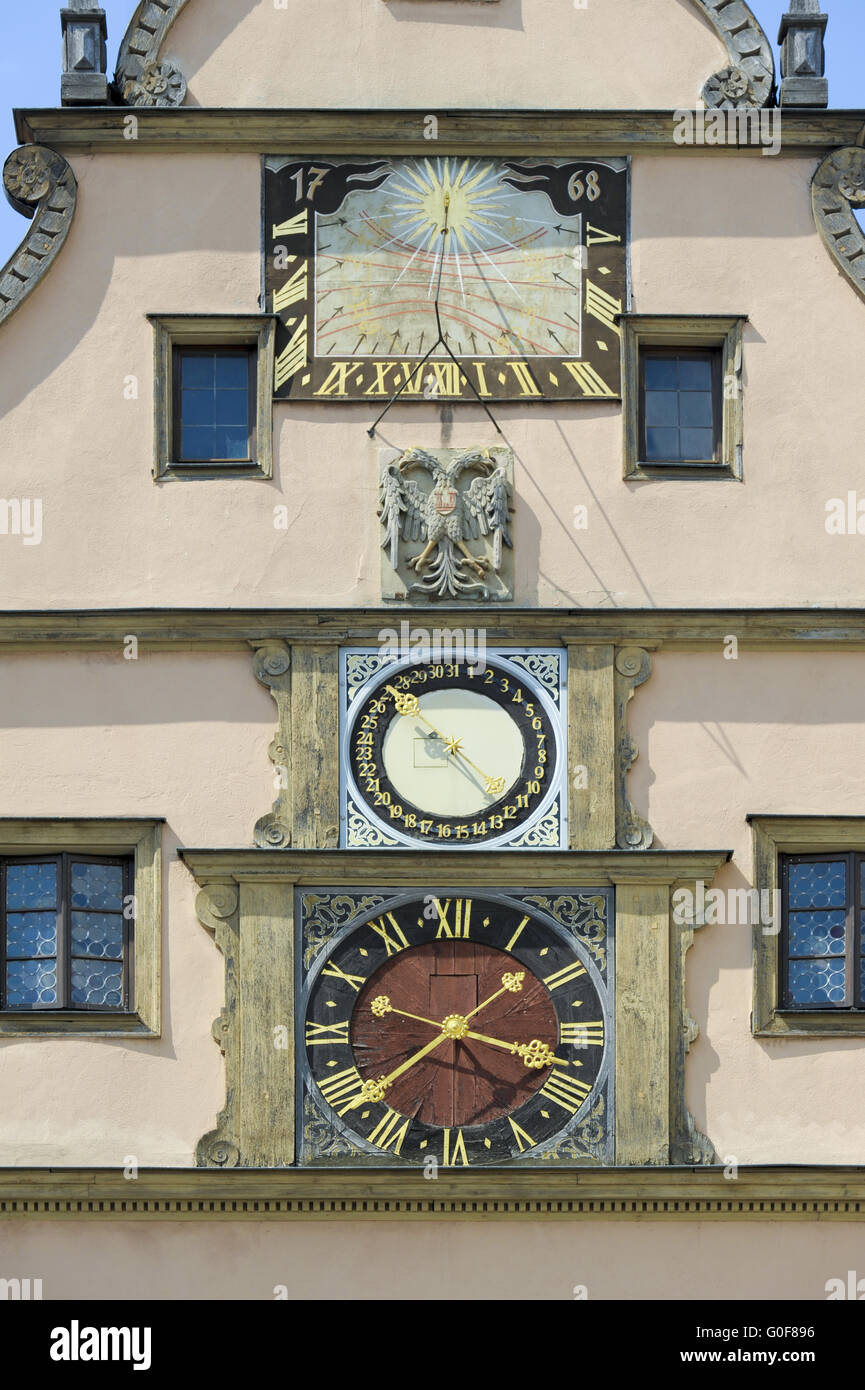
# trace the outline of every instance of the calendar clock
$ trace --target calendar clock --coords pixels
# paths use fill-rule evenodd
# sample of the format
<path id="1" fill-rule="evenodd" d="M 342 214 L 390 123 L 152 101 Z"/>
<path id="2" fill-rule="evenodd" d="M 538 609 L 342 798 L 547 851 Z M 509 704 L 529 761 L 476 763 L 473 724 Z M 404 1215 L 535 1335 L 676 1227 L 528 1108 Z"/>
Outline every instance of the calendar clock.
<path id="1" fill-rule="evenodd" d="M 342 652 L 341 689 L 342 723 L 342 842 L 348 848 L 561 848 L 567 844 L 566 809 L 563 781 L 566 756 L 564 723 L 566 660 L 564 650 L 537 649 L 488 652 L 445 659 L 435 650 L 396 659 L 368 649 L 353 649 Z"/>
<path id="2" fill-rule="evenodd" d="M 278 316 L 274 393 L 279 399 L 385 402 L 399 391 L 402 400 L 570 400 L 615 398 L 621 395 L 619 314 L 628 308 L 628 161 L 624 158 L 383 157 L 365 158 L 266 156 L 264 163 L 264 306 Z"/>
<path id="3" fill-rule="evenodd" d="M 518 1162 L 608 1163 L 612 1154 L 612 1019 L 608 981 L 613 979 L 608 892 L 490 892 L 443 888 L 428 892 L 385 890 L 298 890 L 300 1026 L 298 1049 L 303 1079 L 300 1097 L 301 1162 L 438 1166 L 461 1169 Z"/>

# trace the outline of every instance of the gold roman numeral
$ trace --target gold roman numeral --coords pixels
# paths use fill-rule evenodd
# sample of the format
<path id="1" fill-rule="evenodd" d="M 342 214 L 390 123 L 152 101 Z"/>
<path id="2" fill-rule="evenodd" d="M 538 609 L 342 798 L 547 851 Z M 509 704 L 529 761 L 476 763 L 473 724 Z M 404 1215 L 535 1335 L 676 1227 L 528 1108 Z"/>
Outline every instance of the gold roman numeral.
<path id="1" fill-rule="evenodd" d="M 308 268 L 305 260 L 279 290 L 274 291 L 273 300 L 273 312 L 279 313 L 292 304 L 306 298 L 308 290 Z M 296 258 L 292 257 L 288 259 L 294 260 Z"/>
<path id="2" fill-rule="evenodd" d="M 456 1137 L 451 1147 L 451 1131 L 448 1127 L 443 1130 L 444 1139 L 443 1160 L 443 1166 L 456 1166 L 459 1162 L 460 1166 L 469 1166 L 462 1130 L 457 1130 Z"/>
<path id="3" fill-rule="evenodd" d="M 529 920 L 529 916 L 525 916 L 516 929 L 512 937 L 505 947 L 506 951 L 512 951 Z"/>
<path id="4" fill-rule="evenodd" d="M 612 331 L 618 334 L 620 330 L 614 320 L 614 316 L 622 312 L 622 301 L 613 297 L 604 290 L 587 279 L 586 286 L 586 310 Z"/>
<path id="5" fill-rule="evenodd" d="M 587 246 L 604 243 L 620 243 L 622 239 L 620 235 L 616 235 L 594 226 L 591 224 L 587 224 L 587 235 L 586 242 Z"/>
<path id="6" fill-rule="evenodd" d="M 409 942 L 399 924 L 391 912 L 387 912 L 386 916 L 396 936 L 396 941 L 390 934 L 383 916 L 377 922 L 370 922 L 371 929 L 380 936 L 385 945 L 388 957 L 405 949 L 409 946 Z"/>
<path id="7" fill-rule="evenodd" d="M 591 1091 L 591 1085 L 581 1081 L 562 1075 L 554 1069 L 545 1085 L 541 1088 L 539 1093 L 572 1114 L 578 1111 Z"/>
<path id="8" fill-rule="evenodd" d="M 333 962 L 329 962 L 322 970 L 322 974 L 337 978 L 347 983 L 358 993 L 365 982 L 365 977 L 357 976 L 344 972 L 340 967 Z"/>
<path id="9" fill-rule="evenodd" d="M 590 1046 L 602 1046 L 604 1042 L 604 1024 L 602 1020 L 588 1022 L 564 1022 L 560 1023 L 561 1042 L 570 1044 L 580 1048 Z"/>
<path id="10" fill-rule="evenodd" d="M 430 363 L 434 376 L 434 394 L 461 395 L 461 370 L 456 363 L 448 362 L 444 363 Z"/>
<path id="11" fill-rule="evenodd" d="M 436 940 L 443 937 L 461 939 L 469 939 L 470 933 L 471 900 L 457 899 L 454 906 L 455 917 L 453 931 L 448 920 L 448 913 L 451 907 L 451 899 L 447 900 L 443 907 L 438 899 L 434 899 L 435 905 L 439 915 L 439 926 L 436 936 Z"/>
<path id="12" fill-rule="evenodd" d="M 368 1137 L 369 1141 L 385 1151 L 392 1146 L 395 1154 L 400 1155 L 403 1142 L 410 1123 L 410 1119 L 405 1118 L 395 1111 L 388 1109 L 385 1114 Z M 397 1124 L 404 1119 L 402 1126 L 397 1130 Z"/>
<path id="13" fill-rule="evenodd" d="M 306 364 L 308 343 L 307 325 L 308 319 L 304 317 L 283 352 L 277 357 L 275 365 L 275 385 L 277 390 L 299 370 Z"/>
<path id="14" fill-rule="evenodd" d="M 308 219 L 309 209 L 305 209 L 281 224 L 274 224 L 273 229 L 273 238 L 306 234 L 308 230 Z"/>
<path id="15" fill-rule="evenodd" d="M 521 390 L 521 395 L 539 397 L 542 393 L 525 362 L 509 361 L 507 364 L 511 369 Z"/>
<path id="16" fill-rule="evenodd" d="M 535 1142 L 509 1115 L 508 1118 L 511 1128 L 518 1145 L 520 1154 L 526 1149 L 534 1147 Z"/>
<path id="17" fill-rule="evenodd" d="M 564 365 L 580 387 L 584 395 L 588 397 L 613 397 L 614 393 L 593 366 L 587 363 L 576 361 L 564 362 Z"/>
<path id="18" fill-rule="evenodd" d="M 327 1101 L 341 1116 L 350 1108 L 354 1094 L 363 1086 L 363 1080 L 356 1067 L 352 1067 L 318 1082 L 319 1088 Z"/>
<path id="19" fill-rule="evenodd" d="M 333 364 L 330 372 L 321 387 L 315 392 L 315 396 L 344 395 L 348 393 L 348 379 L 350 374 L 354 372 L 356 366 L 352 361 Z"/>
<path id="20" fill-rule="evenodd" d="M 578 961 L 544 978 L 543 982 L 551 991 L 576 979 L 586 973 L 585 967 Z"/>
<path id="21" fill-rule="evenodd" d="M 328 1025 L 307 1022 L 306 1029 L 306 1039 L 307 1046 L 349 1044 L 349 1020 Z"/>

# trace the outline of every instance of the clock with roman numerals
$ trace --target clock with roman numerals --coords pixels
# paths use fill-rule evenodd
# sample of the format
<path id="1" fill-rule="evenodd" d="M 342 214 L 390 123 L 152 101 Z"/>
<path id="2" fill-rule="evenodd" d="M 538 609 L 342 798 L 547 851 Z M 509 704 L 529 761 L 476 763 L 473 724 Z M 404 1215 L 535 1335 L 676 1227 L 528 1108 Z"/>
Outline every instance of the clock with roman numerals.
<path id="1" fill-rule="evenodd" d="M 446 156 L 351 158 L 281 156 L 264 159 L 264 306 L 278 316 L 274 392 L 281 399 L 386 402 L 397 392 L 403 400 L 558 400 L 609 399 L 621 396 L 619 314 L 628 308 L 628 161 L 624 158 L 536 158 Z"/>
<path id="2" fill-rule="evenodd" d="M 299 1053 L 303 1078 L 300 1097 L 301 1162 L 458 1168 L 526 1162 L 587 1164 L 612 1161 L 612 1019 L 608 981 L 613 980 L 609 900 L 606 892 L 494 892 L 450 888 L 421 895 L 415 890 L 298 890 L 301 949 Z"/>

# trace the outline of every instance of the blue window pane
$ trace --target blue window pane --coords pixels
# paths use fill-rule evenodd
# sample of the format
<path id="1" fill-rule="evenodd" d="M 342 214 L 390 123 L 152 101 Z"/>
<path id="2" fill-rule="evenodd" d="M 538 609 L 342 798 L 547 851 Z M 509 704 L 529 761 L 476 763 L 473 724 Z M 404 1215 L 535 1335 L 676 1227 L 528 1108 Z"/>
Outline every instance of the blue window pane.
<path id="1" fill-rule="evenodd" d="M 714 438 L 712 429 L 687 429 L 683 428 L 680 432 L 681 440 L 681 457 L 691 460 L 712 461 L 714 454 Z"/>
<path id="2" fill-rule="evenodd" d="M 212 392 L 199 390 L 184 390 L 182 394 L 181 417 L 184 429 L 191 427 L 212 427 L 214 420 L 214 404 L 215 398 Z"/>
<path id="3" fill-rule="evenodd" d="M 72 1004 L 77 1005 L 87 1004 L 93 1006 L 120 1007 L 123 1001 L 122 990 L 122 966 L 109 961 L 97 961 L 72 957 L 71 964 Z"/>
<path id="4" fill-rule="evenodd" d="M 843 1004 L 845 997 L 846 967 L 844 961 L 789 961 L 789 987 L 792 1004 Z"/>
<path id="5" fill-rule="evenodd" d="M 647 391 L 666 390 L 675 390 L 677 383 L 677 363 L 675 357 L 671 358 L 646 358 L 645 363 L 645 386 Z"/>
<path id="6" fill-rule="evenodd" d="M 796 909 L 845 907 L 847 899 L 846 862 L 841 860 L 810 863 L 790 864 L 788 885 L 790 910 Z"/>
<path id="7" fill-rule="evenodd" d="M 678 430 L 669 428 L 647 428 L 646 434 L 647 438 L 647 461 L 679 458 Z"/>
<path id="8" fill-rule="evenodd" d="M 56 913 L 51 912 L 10 913 L 7 918 L 6 954 L 10 958 L 56 957 Z"/>
<path id="9" fill-rule="evenodd" d="M 39 863 L 37 864 L 10 865 L 7 871 L 6 907 L 10 910 L 52 908 L 57 906 L 57 865 L 53 863 Z"/>
<path id="10" fill-rule="evenodd" d="M 214 458 L 246 460 L 249 456 L 248 449 L 249 439 L 247 430 L 243 428 L 218 428 L 214 431 L 216 452 Z"/>
<path id="11" fill-rule="evenodd" d="M 648 426 L 678 426 L 678 406 L 679 398 L 677 392 L 653 392 L 647 391 L 645 400 L 646 422 Z"/>
<path id="12" fill-rule="evenodd" d="M 72 912 L 71 949 L 75 956 L 118 960 L 122 959 L 123 947 L 123 919 L 119 914 Z"/>
<path id="13" fill-rule="evenodd" d="M 249 358 L 247 353 L 235 355 L 218 355 L 214 357 L 215 383 L 217 388 L 233 388 L 247 390 L 249 378 Z"/>
<path id="14" fill-rule="evenodd" d="M 713 429 L 713 410 L 711 394 L 705 393 L 692 392 L 679 395 L 679 406 L 680 422 L 683 427 Z"/>
<path id="15" fill-rule="evenodd" d="M 711 364 L 710 360 L 679 359 L 679 388 L 684 391 L 711 391 Z"/>
<path id="16" fill-rule="evenodd" d="M 242 427 L 245 431 L 248 426 L 249 411 L 248 406 L 248 395 L 247 391 L 225 390 L 218 392 L 215 398 L 215 412 L 214 423 L 218 426 L 227 426 Z"/>
<path id="17" fill-rule="evenodd" d="M 23 1009 L 43 1005 L 57 1004 L 56 971 L 54 961 L 8 961 L 6 968 L 6 1007 Z"/>
<path id="18" fill-rule="evenodd" d="M 121 865 L 109 865 L 86 863 L 73 863 L 71 875 L 71 902 L 73 908 L 96 910 L 121 911 L 123 906 L 123 869 Z"/>
<path id="19" fill-rule="evenodd" d="M 181 459 L 186 460 L 208 460 L 216 456 L 214 452 L 214 433 L 213 429 L 197 428 L 184 428 L 182 434 Z"/>
<path id="20" fill-rule="evenodd" d="M 214 358 L 212 354 L 184 354 L 181 359 L 181 384 L 183 388 L 207 388 L 212 390 L 214 383 Z"/>
<path id="21" fill-rule="evenodd" d="M 825 911 L 789 912 L 789 956 L 794 957 L 808 957 L 832 955 L 843 955 L 845 951 L 845 930 L 846 914 L 843 908 Z"/>

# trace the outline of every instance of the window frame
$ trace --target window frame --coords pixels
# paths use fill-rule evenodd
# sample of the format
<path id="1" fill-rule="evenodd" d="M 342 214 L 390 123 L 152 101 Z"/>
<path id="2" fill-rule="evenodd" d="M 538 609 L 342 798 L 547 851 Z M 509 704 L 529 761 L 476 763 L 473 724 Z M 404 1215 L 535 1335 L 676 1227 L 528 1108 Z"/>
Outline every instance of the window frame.
<path id="1" fill-rule="evenodd" d="M 127 918 L 124 908 L 120 908 L 123 929 L 122 982 L 123 1003 L 119 1006 L 108 1006 L 71 1003 L 71 950 L 72 906 L 70 892 L 71 863 L 90 863 L 123 867 L 121 899 L 124 905 L 132 893 L 134 866 L 131 855 L 101 855 L 63 851 L 54 854 L 34 855 L 16 854 L 0 856 L 0 1013 L 22 1012 L 33 1013 L 50 1011 L 68 1013 L 91 1012 L 103 1015 L 128 1014 L 133 1011 L 134 974 L 132 964 L 134 945 L 134 919 Z M 8 912 L 6 904 L 6 886 L 9 867 L 36 863 L 49 863 L 58 865 L 57 923 L 55 964 L 58 981 L 57 991 L 64 1002 L 57 1004 L 37 1004 L 28 1009 L 12 1010 L 5 1006 L 7 952 L 6 948 Z"/>
<path id="2" fill-rule="evenodd" d="M 129 932 L 132 942 L 127 959 L 127 990 L 124 1009 L 106 1009 L 89 1006 L 62 1007 L 42 1006 L 30 1009 L 0 1009 L 0 1037 L 40 1035 L 55 1036 L 80 1035 L 160 1037 L 161 1029 L 162 909 L 162 819 L 98 819 L 0 818 L 0 857 L 5 861 L 53 861 L 64 854 L 77 862 L 131 860 L 131 871 L 126 884 L 135 899 L 134 930 Z M 2 962 L 5 969 L 5 933 L 2 942 Z"/>
<path id="3" fill-rule="evenodd" d="M 150 314 L 146 316 L 154 327 L 154 447 L 153 476 L 155 481 L 231 478 L 270 479 L 273 474 L 273 437 L 272 417 L 276 316 L 272 314 L 242 315 Z M 250 458 L 246 460 L 181 461 L 179 445 L 180 406 L 179 373 L 179 353 L 184 349 L 212 352 L 233 351 L 246 347 L 250 355 Z"/>
<path id="4" fill-rule="evenodd" d="M 782 986 L 787 958 L 787 899 L 784 893 L 785 863 L 796 857 L 840 859 L 865 854 L 865 817 L 843 816 L 750 815 L 746 816 L 752 830 L 754 855 L 754 887 L 758 892 L 781 893 L 781 922 L 767 927 L 758 921 L 753 927 L 753 998 L 751 1024 L 754 1037 L 865 1036 L 865 1008 L 850 1004 L 787 1006 Z M 851 897 L 854 924 L 860 886 L 854 881 Z"/>
<path id="5" fill-rule="evenodd" d="M 780 852 L 779 874 L 782 896 L 782 923 L 779 946 L 779 1008 L 785 1013 L 802 1013 L 804 1008 L 826 1012 L 848 1011 L 865 1014 L 860 972 L 861 956 L 861 933 L 856 932 L 856 922 L 860 920 L 861 902 L 859 867 L 865 863 L 865 857 L 853 850 L 822 850 L 814 853 L 788 854 Z M 797 863 L 837 862 L 844 860 L 846 865 L 849 902 L 845 907 L 845 949 L 843 955 L 834 957 L 845 961 L 845 1001 L 839 1005 L 833 1003 L 802 1005 L 791 1001 L 789 990 L 789 867 Z M 825 959 L 829 957 L 812 957 L 809 959 Z M 855 1002 L 858 993 L 861 1002 Z"/>
<path id="6" fill-rule="evenodd" d="M 623 471 L 624 480 L 713 479 L 743 480 L 743 342 L 747 315 L 655 315 L 621 314 L 618 319 L 622 332 Z M 644 459 L 644 354 L 656 351 L 668 355 L 710 351 L 718 354 L 717 383 L 713 374 L 717 418 L 712 424 L 717 433 L 716 462 L 650 462 Z M 729 393 L 724 390 L 727 380 L 735 380 L 735 390 Z"/>

